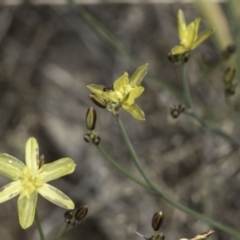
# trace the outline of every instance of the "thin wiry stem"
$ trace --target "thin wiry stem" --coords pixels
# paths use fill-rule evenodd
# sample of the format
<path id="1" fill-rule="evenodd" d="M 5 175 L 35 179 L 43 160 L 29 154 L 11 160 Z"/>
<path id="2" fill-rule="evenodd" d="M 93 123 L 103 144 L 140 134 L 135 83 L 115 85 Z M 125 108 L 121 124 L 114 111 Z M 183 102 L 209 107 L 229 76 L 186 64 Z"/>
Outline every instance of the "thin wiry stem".
<path id="1" fill-rule="evenodd" d="M 36 209 L 35 216 L 35 223 L 36 223 L 39 234 L 41 240 L 45 240 L 45 238 L 42 228 L 40 220 L 38 214 L 37 210 Z"/>
<path id="2" fill-rule="evenodd" d="M 173 206 L 190 215 L 204 222 L 237 238 L 238 239 L 240 239 L 240 233 L 235 230 L 209 218 L 205 215 L 195 211 L 183 205 L 175 200 L 171 197 L 163 190 L 158 186 L 149 178 L 141 164 L 135 151 L 133 147 L 126 131 L 119 117 L 117 117 L 117 122 L 123 137 L 125 143 L 136 166 L 140 173 L 144 178 L 146 182 L 149 186 L 151 190 L 152 190 L 160 196 L 167 202 Z"/>

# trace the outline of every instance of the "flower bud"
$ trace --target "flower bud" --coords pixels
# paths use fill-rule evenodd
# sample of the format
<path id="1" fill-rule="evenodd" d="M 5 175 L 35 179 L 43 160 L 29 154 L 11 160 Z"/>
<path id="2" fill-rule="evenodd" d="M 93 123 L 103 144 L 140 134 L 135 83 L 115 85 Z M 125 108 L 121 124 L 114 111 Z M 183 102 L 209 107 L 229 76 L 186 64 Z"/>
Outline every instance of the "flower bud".
<path id="1" fill-rule="evenodd" d="M 77 209 L 74 215 L 74 218 L 78 221 L 80 221 L 84 219 L 88 212 L 88 206 L 86 205 L 84 206 L 82 206 Z"/>
<path id="2" fill-rule="evenodd" d="M 152 227 L 154 230 L 155 231 L 159 231 L 159 230 L 161 227 L 164 219 L 164 215 L 162 211 L 158 211 L 160 212 L 155 213 L 152 218 Z"/>
<path id="3" fill-rule="evenodd" d="M 92 139 L 90 135 L 91 134 L 84 134 L 84 140 L 89 143 L 93 142 L 92 141 Z"/>
<path id="4" fill-rule="evenodd" d="M 91 131 L 95 129 L 96 119 L 97 121 L 97 116 L 96 112 L 94 108 L 90 107 L 87 112 L 86 117 L 86 125 L 87 129 Z"/>
<path id="5" fill-rule="evenodd" d="M 236 69 L 232 67 L 228 67 L 225 72 L 224 77 L 224 81 L 225 83 L 229 83 L 233 81 L 236 73 Z"/>
<path id="6" fill-rule="evenodd" d="M 225 72 L 224 77 L 224 84 L 225 92 L 227 95 L 231 95 L 235 94 L 235 90 L 237 86 L 236 80 L 235 82 L 234 79 L 236 73 L 236 69 L 232 67 L 228 67 Z"/>
<path id="7" fill-rule="evenodd" d="M 102 108 L 106 108 L 107 104 L 107 101 L 99 96 L 93 93 L 89 94 L 90 101 L 91 99 L 93 103 Z"/>
<path id="8" fill-rule="evenodd" d="M 64 215 L 64 217 L 66 224 L 71 225 L 75 225 L 74 214 L 74 210 L 68 210 L 70 211 L 66 211 Z"/>
<path id="9" fill-rule="evenodd" d="M 185 111 L 185 106 L 181 104 L 177 105 L 172 105 L 174 106 L 170 108 L 170 115 L 175 119 L 179 117 L 179 115 Z"/>
<path id="10" fill-rule="evenodd" d="M 100 144 L 101 140 L 102 139 L 98 136 L 96 136 L 95 138 L 94 136 L 93 143 L 93 144 L 98 145 Z"/>

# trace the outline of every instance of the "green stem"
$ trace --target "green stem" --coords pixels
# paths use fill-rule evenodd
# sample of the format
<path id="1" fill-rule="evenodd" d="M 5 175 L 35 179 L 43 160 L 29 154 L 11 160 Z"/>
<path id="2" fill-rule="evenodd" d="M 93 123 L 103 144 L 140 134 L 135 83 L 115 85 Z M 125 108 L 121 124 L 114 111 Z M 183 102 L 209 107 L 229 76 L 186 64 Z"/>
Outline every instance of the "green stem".
<path id="1" fill-rule="evenodd" d="M 68 224 L 64 224 L 61 228 L 56 237 L 54 240 L 60 240 L 63 234 L 68 230 L 69 226 Z"/>
<path id="2" fill-rule="evenodd" d="M 100 145 L 98 145 L 96 146 L 99 151 L 104 158 L 113 165 L 116 169 L 122 173 L 127 177 L 136 183 L 140 185 L 145 188 L 149 189 L 149 186 L 144 182 L 138 179 L 129 173 L 115 161 L 108 155 Z"/>
<path id="3" fill-rule="evenodd" d="M 117 122 L 121 131 L 124 141 L 131 155 L 136 166 L 150 188 L 160 196 L 167 202 L 173 206 L 188 214 L 193 216 L 198 219 L 208 224 L 225 232 L 237 238 L 238 239 L 240 239 L 240 233 L 235 230 L 211 219 L 206 216 L 191 209 L 183 205 L 175 200 L 171 197 L 163 190 L 159 187 L 153 182 L 152 181 L 145 172 L 140 162 L 134 149 L 121 121 L 119 117 L 117 117 Z"/>
<path id="4" fill-rule="evenodd" d="M 196 120 L 203 126 L 212 132 L 221 137 L 229 141 L 237 146 L 240 146 L 240 140 L 226 133 L 217 127 L 213 125 L 204 119 L 196 112 L 194 108 L 189 85 L 186 71 L 186 67 L 187 66 L 183 65 L 181 67 L 181 74 L 183 85 L 184 90 L 184 94 L 186 98 L 186 102 L 187 106 L 191 108 L 191 110 L 187 112 L 186 113 Z"/>
<path id="5" fill-rule="evenodd" d="M 38 214 L 37 210 L 36 209 L 35 216 L 35 223 L 36 223 L 39 234 L 41 240 L 45 240 L 45 238 L 42 228 L 40 220 Z"/>
<path id="6" fill-rule="evenodd" d="M 193 100 L 192 99 L 190 89 L 188 82 L 187 75 L 187 64 L 182 64 L 180 68 L 181 72 L 181 78 L 183 83 L 184 93 L 185 99 L 187 106 L 193 110 L 194 110 Z"/>

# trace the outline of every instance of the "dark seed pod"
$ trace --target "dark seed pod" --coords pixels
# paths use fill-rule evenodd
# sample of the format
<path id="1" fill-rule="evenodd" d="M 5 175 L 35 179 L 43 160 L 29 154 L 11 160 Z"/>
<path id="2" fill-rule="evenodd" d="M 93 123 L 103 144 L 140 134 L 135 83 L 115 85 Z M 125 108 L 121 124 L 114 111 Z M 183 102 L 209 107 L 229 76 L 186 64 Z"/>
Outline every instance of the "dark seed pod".
<path id="1" fill-rule="evenodd" d="M 96 136 L 93 140 L 93 144 L 98 145 L 100 144 L 101 140 L 102 139 L 98 136 Z"/>
<path id="2" fill-rule="evenodd" d="M 78 221 L 79 221 L 83 220 L 86 216 L 88 212 L 88 206 L 86 205 L 84 206 L 82 206 L 77 209 L 74 215 L 74 218 Z"/>
<path id="3" fill-rule="evenodd" d="M 87 129 L 91 131 L 95 129 L 96 119 L 97 121 L 97 116 L 96 112 L 94 108 L 90 107 L 87 112 L 86 117 L 86 125 Z"/>
<path id="4" fill-rule="evenodd" d="M 66 211 L 64 215 L 64 217 L 66 224 L 71 225 L 73 224 L 74 220 L 74 210 L 68 210 L 70 211 Z"/>
<path id="5" fill-rule="evenodd" d="M 159 230 L 161 227 L 164 219 L 164 215 L 162 211 L 158 211 L 160 212 L 155 213 L 152 218 L 152 227 L 154 230 L 155 231 L 159 231 Z"/>
<path id="6" fill-rule="evenodd" d="M 104 99 L 93 93 L 92 93 L 88 95 L 90 96 L 89 97 L 92 102 L 98 106 L 102 108 L 106 108 L 107 104 L 107 101 Z"/>
<path id="7" fill-rule="evenodd" d="M 84 140 L 89 143 L 93 142 L 92 141 L 92 139 L 90 135 L 90 134 L 85 134 L 84 136 Z"/>

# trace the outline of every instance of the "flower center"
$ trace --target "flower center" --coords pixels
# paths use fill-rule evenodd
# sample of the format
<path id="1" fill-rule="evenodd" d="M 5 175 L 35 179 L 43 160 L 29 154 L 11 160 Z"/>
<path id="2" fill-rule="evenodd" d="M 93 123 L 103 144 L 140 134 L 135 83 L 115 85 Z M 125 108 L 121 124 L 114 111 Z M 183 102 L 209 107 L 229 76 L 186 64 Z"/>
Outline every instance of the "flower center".
<path id="1" fill-rule="evenodd" d="M 22 178 L 21 176 L 22 185 L 23 187 L 27 198 L 30 198 L 31 194 L 37 190 L 40 187 L 44 184 L 44 182 L 38 175 L 34 175 L 31 170 L 27 167 L 25 166 L 22 171 Z"/>
<path id="2" fill-rule="evenodd" d="M 120 89 L 114 91 L 116 95 L 119 100 L 119 102 L 124 102 L 126 99 L 129 93 L 131 92 L 132 88 L 129 84 L 127 85 L 122 86 Z"/>

